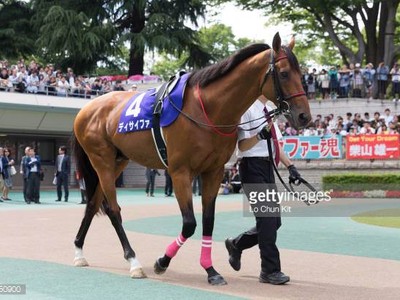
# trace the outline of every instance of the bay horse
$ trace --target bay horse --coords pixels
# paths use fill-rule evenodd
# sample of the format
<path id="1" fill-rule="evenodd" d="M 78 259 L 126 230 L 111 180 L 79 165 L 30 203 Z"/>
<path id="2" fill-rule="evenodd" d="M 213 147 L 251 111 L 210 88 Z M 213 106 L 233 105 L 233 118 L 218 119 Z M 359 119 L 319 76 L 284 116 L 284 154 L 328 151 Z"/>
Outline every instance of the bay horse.
<path id="1" fill-rule="evenodd" d="M 213 285 L 222 285 L 227 283 L 213 267 L 211 255 L 216 197 L 223 176 L 225 163 L 229 160 L 235 148 L 237 140 L 237 126 L 243 114 L 259 96 L 263 95 L 275 103 L 294 128 L 302 128 L 309 122 L 311 117 L 309 105 L 302 86 L 299 64 L 292 50 L 295 44 L 293 37 L 287 46 L 281 45 L 281 39 L 278 32 L 273 39 L 273 47 L 263 44 L 255 44 L 244 48 L 221 62 L 193 72 L 189 75 L 183 99 L 183 106 L 176 120 L 169 126 L 163 128 L 163 135 L 168 151 L 168 171 L 172 179 L 175 193 L 182 216 L 182 229 L 177 238 L 167 247 L 164 255 L 156 260 L 153 270 L 158 274 L 164 273 L 181 246 L 195 233 L 196 223 L 193 208 L 191 183 L 195 176 L 200 175 L 202 179 L 202 215 L 203 233 L 200 263 L 207 273 L 208 282 Z M 123 247 L 124 257 L 130 264 L 130 274 L 132 278 L 142 278 L 146 276 L 125 234 L 116 195 L 115 180 L 131 160 L 149 168 L 165 169 L 156 149 L 151 132 L 147 130 L 123 134 L 117 132 L 119 119 L 124 108 L 135 92 L 112 92 L 95 99 L 86 104 L 77 115 L 74 124 L 75 144 L 74 148 L 78 171 L 84 176 L 88 201 L 83 219 L 75 240 L 75 266 L 88 266 L 82 250 L 85 238 L 94 215 L 100 211 L 108 215 Z"/>

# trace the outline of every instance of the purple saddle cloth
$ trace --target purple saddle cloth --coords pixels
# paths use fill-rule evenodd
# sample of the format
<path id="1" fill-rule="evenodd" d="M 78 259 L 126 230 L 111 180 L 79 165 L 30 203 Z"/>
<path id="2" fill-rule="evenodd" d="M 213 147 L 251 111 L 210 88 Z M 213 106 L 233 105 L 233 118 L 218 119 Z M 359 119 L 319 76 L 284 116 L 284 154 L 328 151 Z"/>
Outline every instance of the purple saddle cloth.
<path id="1" fill-rule="evenodd" d="M 145 92 L 134 95 L 128 102 L 122 112 L 117 129 L 117 133 L 126 133 L 152 129 L 153 125 L 153 115 L 156 96 L 158 89 L 154 88 Z M 185 88 L 189 74 L 185 74 L 179 77 L 175 85 L 172 85 L 172 91 L 168 87 L 169 95 L 163 99 L 163 107 L 161 112 L 160 125 L 162 127 L 168 126 L 174 122 L 180 113 L 170 102 L 171 100 L 180 111 L 183 106 L 183 97 Z"/>

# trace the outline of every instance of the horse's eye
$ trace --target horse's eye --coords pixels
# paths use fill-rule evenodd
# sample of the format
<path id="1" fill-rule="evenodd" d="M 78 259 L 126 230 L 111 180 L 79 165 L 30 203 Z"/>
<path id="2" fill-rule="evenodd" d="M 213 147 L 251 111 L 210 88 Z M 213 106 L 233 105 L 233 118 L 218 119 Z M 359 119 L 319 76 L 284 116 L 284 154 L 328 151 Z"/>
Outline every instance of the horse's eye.
<path id="1" fill-rule="evenodd" d="M 288 78 L 288 72 L 281 72 L 280 75 L 282 78 Z"/>

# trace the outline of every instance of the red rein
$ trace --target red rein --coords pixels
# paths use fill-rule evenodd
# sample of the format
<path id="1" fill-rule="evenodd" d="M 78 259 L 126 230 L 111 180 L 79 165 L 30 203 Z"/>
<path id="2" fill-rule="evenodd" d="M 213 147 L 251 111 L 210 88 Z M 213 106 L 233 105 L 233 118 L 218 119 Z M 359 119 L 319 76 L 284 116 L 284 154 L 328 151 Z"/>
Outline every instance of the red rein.
<path id="1" fill-rule="evenodd" d="M 211 127 L 213 131 L 219 135 L 226 137 L 231 137 L 235 135 L 237 130 L 237 127 L 234 128 L 233 131 L 226 133 L 218 129 L 218 125 L 217 127 L 209 118 L 204 106 L 203 100 L 202 100 L 200 88 L 198 84 L 196 86 L 196 90 L 198 95 L 198 99 L 203 112 L 206 119 L 207 124 Z"/>

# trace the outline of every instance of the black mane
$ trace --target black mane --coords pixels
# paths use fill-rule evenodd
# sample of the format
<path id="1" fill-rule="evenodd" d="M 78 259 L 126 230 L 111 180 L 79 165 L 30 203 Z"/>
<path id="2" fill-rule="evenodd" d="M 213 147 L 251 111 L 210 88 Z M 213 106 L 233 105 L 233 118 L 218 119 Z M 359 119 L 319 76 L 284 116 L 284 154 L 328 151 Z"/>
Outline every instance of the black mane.
<path id="1" fill-rule="evenodd" d="M 198 83 L 200 87 L 204 87 L 227 74 L 231 71 L 242 62 L 250 57 L 255 55 L 263 51 L 270 49 L 270 46 L 266 44 L 253 44 L 240 50 L 233 55 L 225 59 L 218 63 L 193 72 L 191 74 L 188 80 L 188 86 L 193 86 Z"/>

